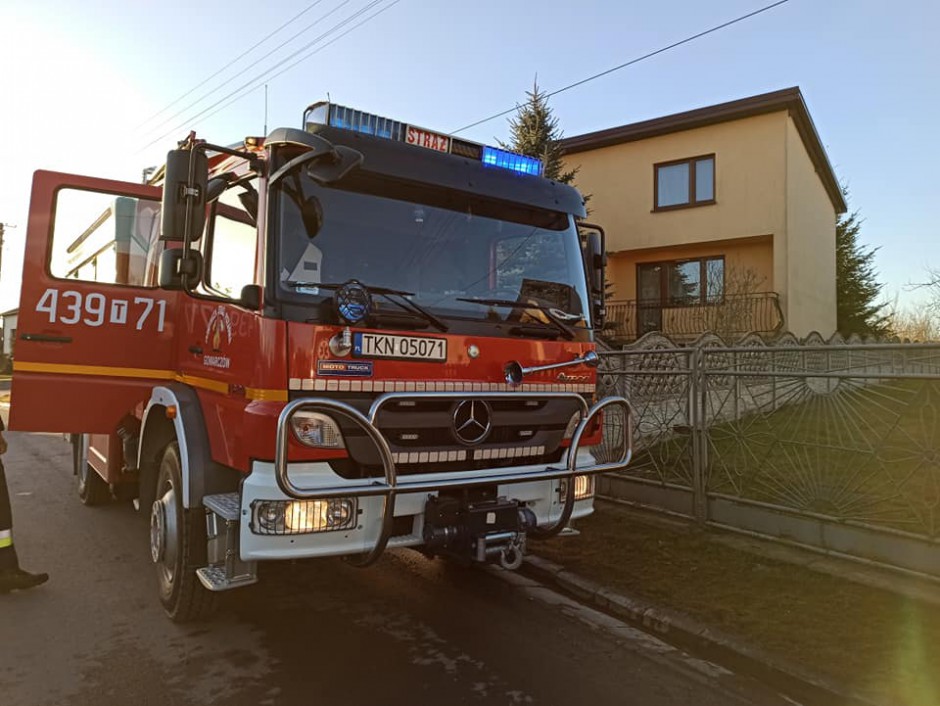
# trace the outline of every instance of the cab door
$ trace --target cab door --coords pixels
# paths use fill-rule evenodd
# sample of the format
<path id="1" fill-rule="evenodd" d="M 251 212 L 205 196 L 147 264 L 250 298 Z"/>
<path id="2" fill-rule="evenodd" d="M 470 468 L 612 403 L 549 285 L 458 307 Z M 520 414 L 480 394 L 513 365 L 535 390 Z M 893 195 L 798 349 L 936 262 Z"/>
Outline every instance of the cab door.
<path id="1" fill-rule="evenodd" d="M 27 231 L 17 334 L 14 357 L 10 423 L 14 430 L 77 433 L 113 433 L 121 419 L 149 398 L 151 387 L 176 378 L 174 323 L 180 293 L 158 289 L 157 266 L 164 244 L 159 238 L 161 189 L 153 186 L 41 171 L 34 174 Z"/>

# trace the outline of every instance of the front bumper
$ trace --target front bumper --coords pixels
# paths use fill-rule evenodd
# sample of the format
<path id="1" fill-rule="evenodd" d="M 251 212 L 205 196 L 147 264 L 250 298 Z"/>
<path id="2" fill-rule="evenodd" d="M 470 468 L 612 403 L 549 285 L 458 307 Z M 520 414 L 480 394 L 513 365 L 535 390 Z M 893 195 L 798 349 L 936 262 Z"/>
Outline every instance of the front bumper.
<path id="1" fill-rule="evenodd" d="M 467 394 L 444 392 L 394 392 L 378 396 L 366 414 L 345 403 L 329 398 L 301 398 L 288 403 L 279 415 L 273 479 L 282 497 L 298 500 L 314 500 L 349 497 L 357 498 L 361 513 L 354 529 L 328 533 L 318 536 L 296 535 L 272 538 L 280 541 L 268 546 L 271 536 L 260 537 L 252 532 L 249 522 L 242 521 L 240 553 L 244 559 L 261 558 L 254 553 L 275 546 L 290 553 L 270 555 L 262 558 L 284 558 L 309 555 L 296 553 L 300 536 L 304 546 L 318 546 L 313 556 L 336 554 L 359 554 L 354 563 L 363 567 L 377 560 L 387 546 L 414 546 L 422 544 L 420 521 L 428 496 L 450 489 L 498 486 L 499 494 L 524 502 L 536 515 L 539 525 L 533 532 L 535 536 L 551 536 L 566 526 L 575 513 L 574 492 L 569 492 L 564 502 L 556 501 L 558 484 L 564 478 L 572 489 L 576 476 L 618 471 L 626 467 L 632 455 L 632 408 L 622 397 L 607 397 L 589 408 L 582 397 L 574 393 L 527 393 L 530 398 L 574 400 L 581 408 L 581 420 L 572 436 L 569 450 L 561 466 L 523 466 L 442 474 L 419 474 L 399 477 L 391 450 L 376 423 L 377 414 L 387 403 L 405 398 L 466 399 Z M 385 477 L 349 480 L 335 475 L 326 464 L 288 464 L 288 437 L 292 416 L 300 410 L 315 411 L 345 418 L 360 427 L 375 446 L 382 461 Z M 621 456 L 615 462 L 597 463 L 593 457 L 580 453 L 581 439 L 594 417 L 607 407 L 621 407 L 624 413 L 626 434 Z M 249 475 L 242 493 L 242 520 L 251 518 L 252 488 L 259 487 L 270 493 L 270 472 L 260 471 L 254 486 Z M 410 534 L 393 537 L 396 517 L 416 516 Z M 472 396 L 483 400 L 518 399 L 518 392 L 480 392 Z M 591 511 L 593 503 L 582 501 L 582 515 Z"/>
<path id="2" fill-rule="evenodd" d="M 240 558 L 244 561 L 294 559 L 369 553 L 380 539 L 383 527 L 385 498 L 378 496 L 358 497 L 358 521 L 351 529 L 301 534 L 278 535 L 257 533 L 252 521 L 255 502 L 292 499 L 277 484 L 275 463 L 256 461 L 242 485 L 239 538 Z M 510 498 L 521 502 L 536 515 L 539 525 L 550 526 L 558 521 L 564 511 L 564 502 L 560 499 L 559 478 L 512 484 L 497 484 L 498 496 Z M 438 495 L 437 491 L 424 492 L 402 492 L 397 494 L 394 507 L 395 527 L 410 526 L 410 530 L 388 536 L 387 547 L 418 547 L 424 544 L 424 512 L 428 497 Z M 327 463 L 290 463 L 289 470 L 292 480 L 308 489 L 336 489 L 347 486 L 350 497 L 363 482 L 342 479 L 335 474 Z M 573 502 L 571 520 L 593 513 L 593 496 Z M 422 474 L 419 478 L 426 483 L 447 482 L 474 473 Z M 543 465 L 498 469 L 504 475 L 533 474 L 545 469 Z M 595 461 L 588 451 L 582 449 L 578 462 L 579 467 L 593 465 Z M 411 522 L 402 522 L 400 518 L 411 518 Z"/>

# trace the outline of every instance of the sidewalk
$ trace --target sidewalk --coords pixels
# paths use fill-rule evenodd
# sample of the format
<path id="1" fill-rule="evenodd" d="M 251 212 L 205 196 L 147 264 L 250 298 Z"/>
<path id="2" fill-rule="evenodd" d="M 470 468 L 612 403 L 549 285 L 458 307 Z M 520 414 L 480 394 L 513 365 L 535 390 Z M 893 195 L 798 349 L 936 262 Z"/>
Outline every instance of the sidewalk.
<path id="1" fill-rule="evenodd" d="M 692 524 L 600 500 L 594 515 L 576 523 L 581 535 L 530 543 L 527 570 L 629 621 L 641 623 L 669 639 L 739 662 L 759 666 L 769 680 L 777 677 L 819 687 L 838 701 L 822 698 L 823 703 L 874 703 L 889 706 L 940 706 L 940 586 L 869 567 L 714 530 L 701 530 Z"/>

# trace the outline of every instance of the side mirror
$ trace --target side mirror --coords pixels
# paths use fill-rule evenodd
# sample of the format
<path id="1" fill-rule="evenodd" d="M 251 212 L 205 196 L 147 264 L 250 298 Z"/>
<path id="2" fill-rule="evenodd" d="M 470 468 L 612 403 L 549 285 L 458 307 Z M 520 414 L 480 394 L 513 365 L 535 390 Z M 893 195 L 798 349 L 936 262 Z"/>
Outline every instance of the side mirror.
<path id="1" fill-rule="evenodd" d="M 261 300 L 262 290 L 260 286 L 255 284 L 244 285 L 241 291 L 240 299 L 240 303 L 243 307 L 253 311 L 257 311 L 261 309 Z"/>
<path id="2" fill-rule="evenodd" d="M 205 199 L 206 203 L 211 203 L 220 197 L 224 192 L 228 186 L 230 179 L 230 175 L 222 175 L 224 176 L 214 177 L 208 181 L 206 187 L 206 195 Z"/>
<path id="3" fill-rule="evenodd" d="M 581 223 L 580 227 L 591 230 L 584 237 L 584 246 L 583 250 L 591 293 L 593 316 L 596 328 L 602 328 L 606 314 L 605 297 L 606 241 L 604 230 L 597 225 Z"/>
<path id="4" fill-rule="evenodd" d="M 198 282 L 202 275 L 203 267 L 203 261 L 201 253 L 195 250 L 186 251 L 181 248 L 165 249 L 161 256 L 158 271 L 158 280 L 160 288 L 171 290 L 184 290 L 184 285 L 191 286 Z M 186 282 L 182 281 L 186 277 Z"/>
<path id="5" fill-rule="evenodd" d="M 202 150 L 171 150 L 167 156 L 162 204 L 162 224 L 161 241 L 184 241 L 188 235 L 191 241 L 197 240 L 201 235 L 205 219 L 205 214 L 208 172 L 208 159 Z"/>
<path id="6" fill-rule="evenodd" d="M 313 239 L 319 232 L 323 223 L 323 212 L 320 200 L 314 194 L 305 200 L 301 207 L 301 216 L 306 232 L 308 238 Z"/>

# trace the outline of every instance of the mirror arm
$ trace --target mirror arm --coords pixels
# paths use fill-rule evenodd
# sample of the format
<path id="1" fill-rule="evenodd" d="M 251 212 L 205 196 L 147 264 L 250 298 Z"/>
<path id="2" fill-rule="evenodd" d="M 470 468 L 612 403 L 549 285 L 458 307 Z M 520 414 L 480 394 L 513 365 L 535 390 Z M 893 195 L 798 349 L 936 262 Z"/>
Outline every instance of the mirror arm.
<path id="1" fill-rule="evenodd" d="M 273 186 L 285 176 L 299 167 L 307 163 L 326 156 L 331 156 L 336 157 L 336 152 L 311 150 L 300 155 L 290 160 L 284 164 L 271 175 L 268 180 L 269 187 Z"/>
<path id="2" fill-rule="evenodd" d="M 239 150 L 208 143 L 201 143 L 195 147 L 198 149 L 208 150 L 243 158 L 247 160 L 252 171 L 258 171 L 261 161 L 259 157 L 253 153 L 243 150 Z"/>

